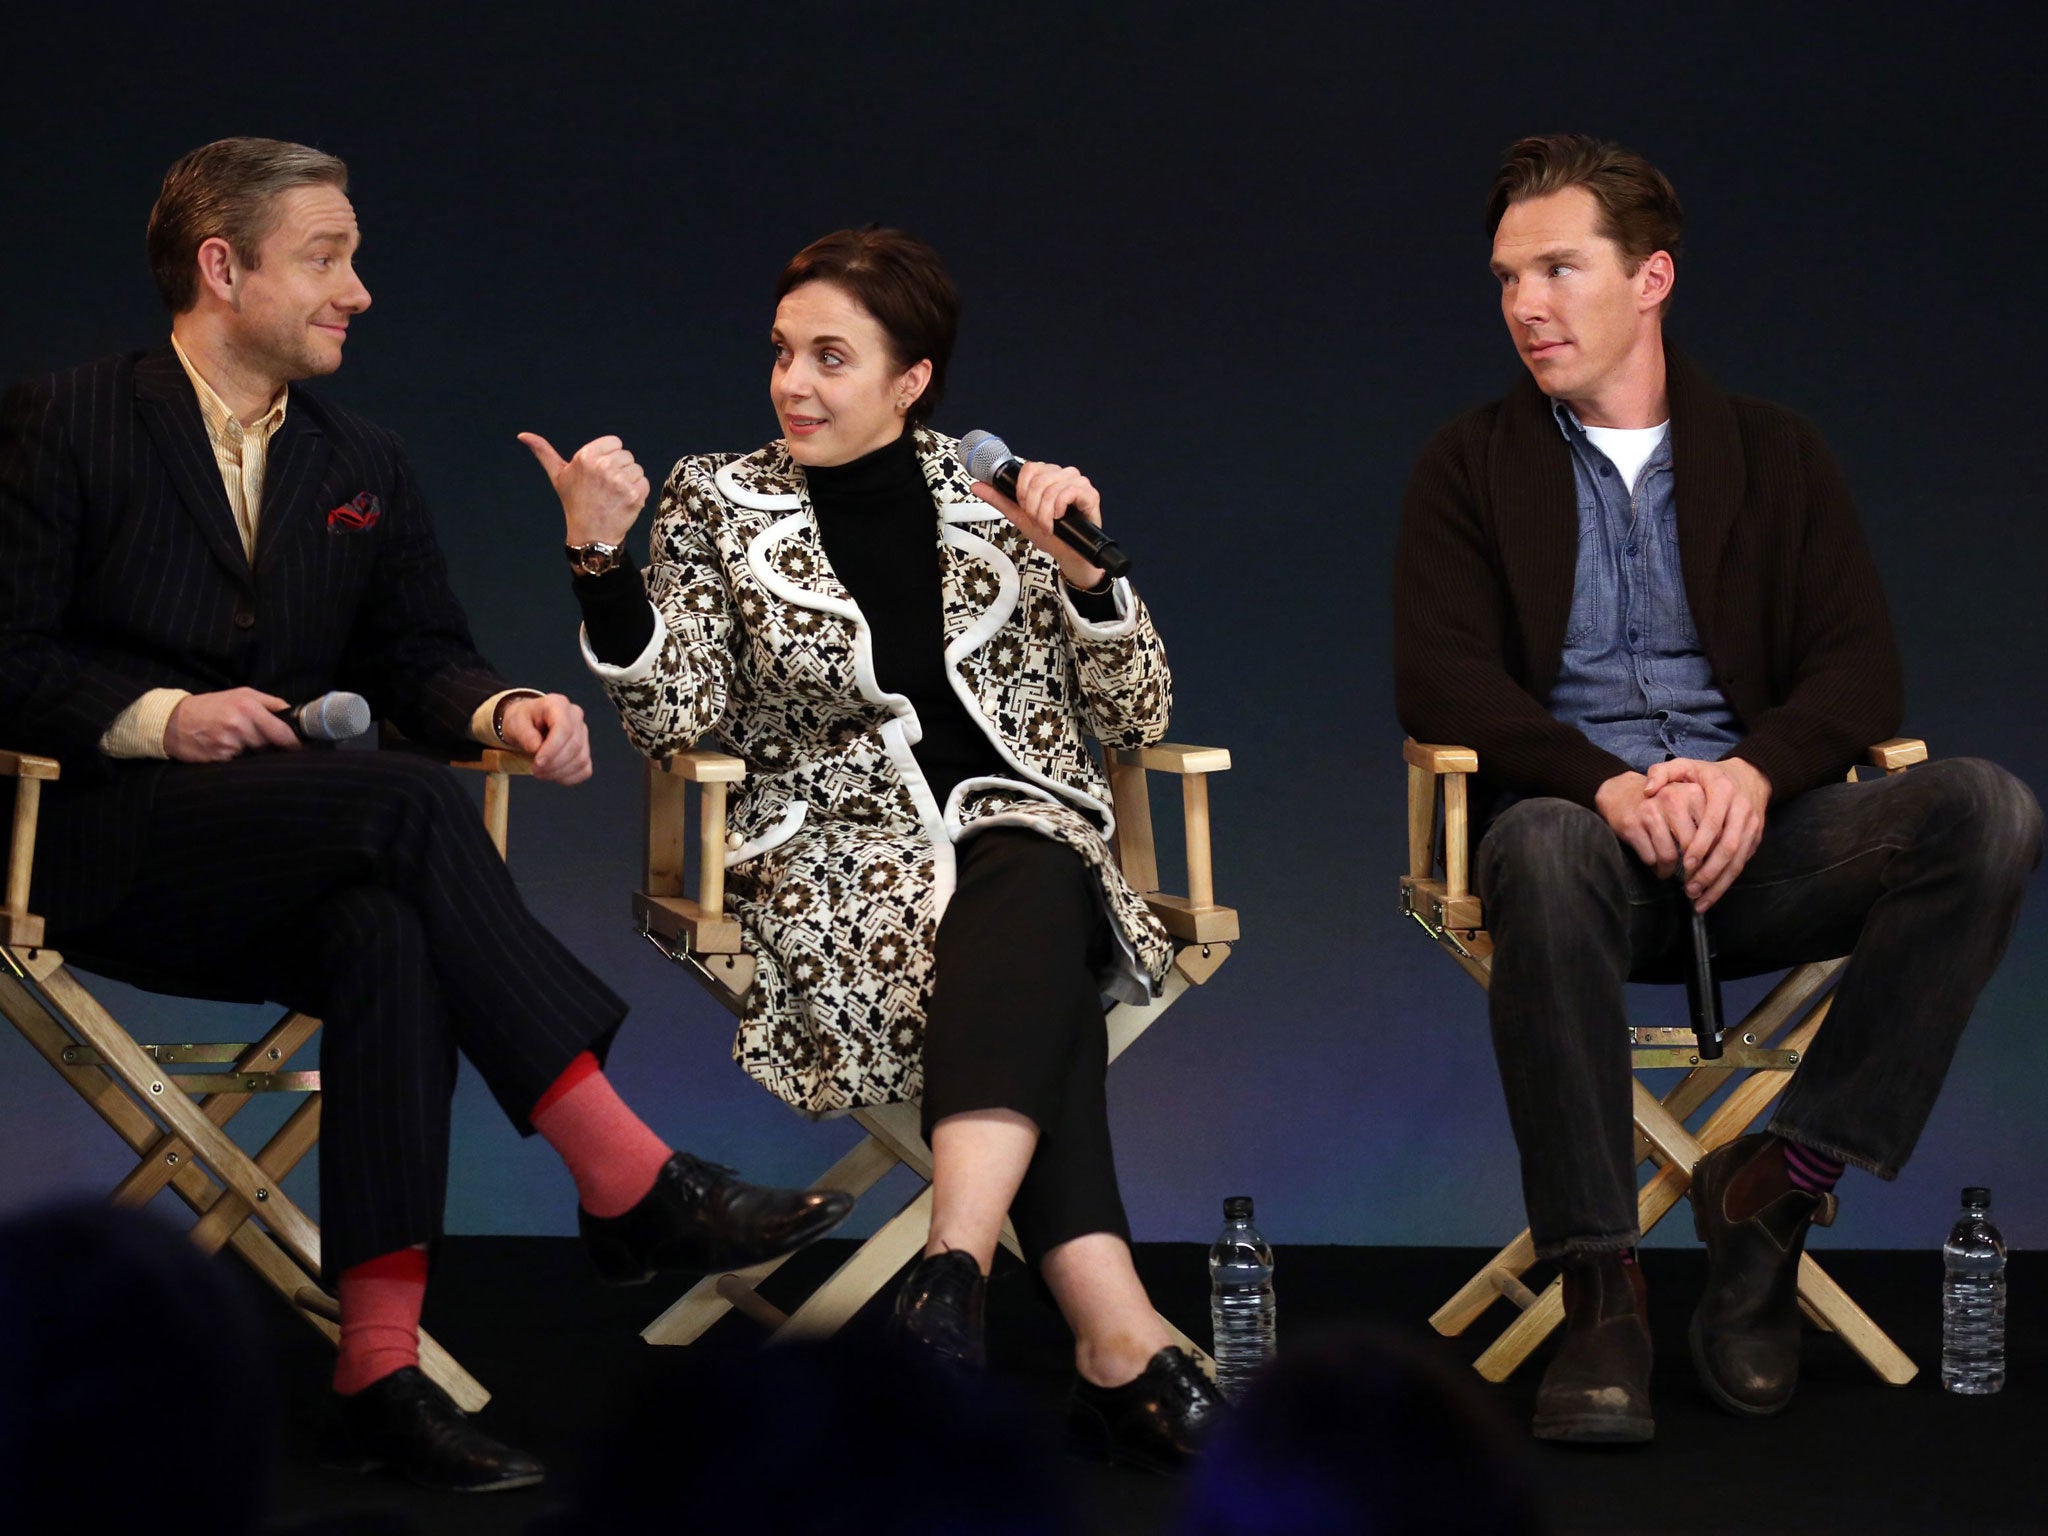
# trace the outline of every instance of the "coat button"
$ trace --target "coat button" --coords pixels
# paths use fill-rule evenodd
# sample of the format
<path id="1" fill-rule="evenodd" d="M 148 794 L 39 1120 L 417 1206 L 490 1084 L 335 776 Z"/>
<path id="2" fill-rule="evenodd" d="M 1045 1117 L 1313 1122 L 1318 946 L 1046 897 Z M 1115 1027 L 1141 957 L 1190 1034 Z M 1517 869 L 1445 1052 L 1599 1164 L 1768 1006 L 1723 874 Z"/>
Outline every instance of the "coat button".
<path id="1" fill-rule="evenodd" d="M 726 839 L 726 846 L 732 850 L 736 850 L 743 846 L 743 837 L 737 832 L 728 832 Z"/>
<path id="2" fill-rule="evenodd" d="M 253 611 L 245 609 L 238 609 L 233 615 L 233 624 L 239 629 L 247 630 L 253 628 L 256 623 L 256 616 Z"/>

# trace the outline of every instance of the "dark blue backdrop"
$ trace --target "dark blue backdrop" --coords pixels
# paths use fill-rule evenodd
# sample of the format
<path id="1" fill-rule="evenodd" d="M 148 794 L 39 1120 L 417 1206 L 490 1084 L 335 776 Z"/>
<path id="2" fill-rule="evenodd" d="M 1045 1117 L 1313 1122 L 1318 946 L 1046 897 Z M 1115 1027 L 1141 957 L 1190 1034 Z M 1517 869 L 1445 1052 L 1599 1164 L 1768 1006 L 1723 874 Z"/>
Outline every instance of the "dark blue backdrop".
<path id="1" fill-rule="evenodd" d="M 483 646 L 513 677 L 567 690 L 593 711 L 599 775 L 577 792 L 522 786 L 514 807 L 514 868 L 534 905 L 634 1001 L 616 1075 L 665 1133 L 764 1177 L 806 1179 L 852 1139 L 849 1126 L 801 1122 L 728 1063 L 729 1020 L 628 932 L 639 770 L 576 658 L 553 499 L 513 433 L 532 427 L 565 446 L 617 430 L 648 463 L 766 440 L 769 286 L 786 256 L 823 230 L 876 218 L 921 232 L 947 255 L 968 305 L 943 429 L 994 426 L 1028 453 L 1079 463 L 1099 481 L 1177 662 L 1178 739 L 1230 746 L 1238 767 L 1215 785 L 1220 893 L 1245 913 L 1242 952 L 1114 1074 L 1120 1164 L 1139 1237 L 1206 1237 L 1223 1194 L 1249 1189 L 1277 1240 L 1361 1243 L 1489 1242 L 1520 1225 L 1518 1191 L 1477 991 L 1393 912 L 1403 811 L 1388 673 L 1388 555 L 1404 474 L 1430 428 L 1512 380 L 1478 214 L 1497 152 L 1518 133 L 1576 126 L 1634 143 L 1671 173 L 1692 217 L 1673 326 L 1729 387 L 1789 403 L 1820 422 L 1856 485 L 1908 653 L 1910 727 L 1943 754 L 1984 753 L 2048 787 L 2040 688 L 2043 447 L 2027 380 L 2043 349 L 2031 215 L 2043 145 L 2027 119 L 2038 39 L 2017 20 L 1924 11 L 1895 28 L 1870 7 L 1670 15 L 1660 8 L 1283 8 L 842 6 L 579 8 L 491 6 L 44 7 L 11 23 L 0 80 L 10 123 L 0 158 L 0 375 L 12 378 L 156 340 L 166 328 L 141 262 L 141 227 L 164 167 L 187 147 L 233 132 L 306 139 L 349 159 L 375 309 L 355 328 L 336 397 L 407 434 Z M 2037 892 L 1917 1157 L 1894 1189 L 1852 1176 L 1833 1244 L 1932 1245 L 1963 1182 L 1990 1182 L 2015 1241 L 2048 1240 L 2048 1192 L 2038 1170 L 2048 929 Z M 9 1032 L 0 1044 L 0 1208 L 116 1176 L 116 1143 Z M 543 1146 L 517 1143 L 472 1078 L 462 1088 L 450 1215 L 454 1231 L 569 1232 L 573 1190 Z M 168 1037 L 225 1027 L 205 1009 L 151 1003 Z"/>

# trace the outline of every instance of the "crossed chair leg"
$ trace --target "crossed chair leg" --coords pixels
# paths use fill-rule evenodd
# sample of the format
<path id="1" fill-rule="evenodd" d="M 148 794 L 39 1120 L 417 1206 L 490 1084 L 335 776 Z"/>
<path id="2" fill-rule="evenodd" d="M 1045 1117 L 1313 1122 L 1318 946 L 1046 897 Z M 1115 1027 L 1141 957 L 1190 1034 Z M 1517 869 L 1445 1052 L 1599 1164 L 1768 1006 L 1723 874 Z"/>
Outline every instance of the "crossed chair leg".
<path id="1" fill-rule="evenodd" d="M 730 1310 L 738 1310 L 769 1329 L 774 1342 L 827 1337 L 839 1329 L 924 1249 L 929 1235 L 932 1199 L 931 1150 L 921 1134 L 918 1106 L 907 1102 L 856 1110 L 852 1116 L 868 1135 L 817 1180 L 813 1188 L 839 1188 L 859 1197 L 900 1165 L 912 1169 L 925 1187 L 793 1311 L 783 1311 L 758 1294 L 758 1289 L 786 1260 L 777 1259 L 736 1272 L 706 1276 L 641 1331 L 651 1345 L 690 1345 Z M 1118 1057 L 1191 985 L 1206 981 L 1229 955 L 1227 943 L 1186 947 L 1169 976 L 1161 997 L 1148 1006 L 1120 1005 L 1107 1016 L 1110 1061 Z M 1210 1355 L 1164 1318 L 1174 1344 L 1208 1367 Z M 1022 1258 L 1014 1230 L 1006 1220 L 1001 1236 L 1002 1246 Z"/>
<path id="2" fill-rule="evenodd" d="M 207 1253 L 231 1246 L 312 1327 L 332 1342 L 338 1338 L 338 1306 L 319 1284 L 320 1236 L 317 1226 L 284 1194 L 280 1182 L 317 1142 L 321 1105 L 317 1073 L 285 1073 L 285 1063 L 319 1028 L 319 1020 L 290 1012 L 219 1073 L 185 1074 L 165 1070 L 172 1065 L 223 1060 L 215 1047 L 146 1047 L 136 1042 L 67 970 L 58 951 L 7 946 L 0 953 L 0 1010 L 142 1160 L 111 1192 L 116 1203 L 138 1207 L 170 1187 L 198 1217 L 191 1239 Z M 223 1127 L 252 1100 L 250 1081 L 267 1078 L 269 1087 L 305 1092 L 306 1098 L 253 1157 L 226 1135 Z M 475 1412 L 490 1395 L 441 1345 L 421 1331 L 421 1368 L 465 1410 Z M 211 1092 L 210 1078 L 229 1086 Z"/>
<path id="3" fill-rule="evenodd" d="M 1740 1137 L 1782 1092 L 1788 1078 L 1785 1071 L 1754 1071 L 1740 1081 L 1694 1134 L 1682 1123 L 1724 1084 L 1727 1072 L 1698 1066 L 1659 1101 L 1639 1079 L 1633 1083 L 1637 1154 L 1659 1165 L 1639 1193 L 1639 1227 L 1646 1234 L 1673 1209 L 1690 1185 L 1692 1168 L 1703 1155 Z M 1529 1232 L 1525 1229 L 1430 1317 L 1431 1325 L 1447 1337 L 1462 1334 L 1497 1298 L 1506 1297 L 1520 1313 L 1474 1363 L 1488 1381 L 1504 1381 L 1564 1319 L 1562 1277 L 1537 1294 L 1520 1277 L 1537 1262 Z M 1808 1252 L 1799 1264 L 1799 1294 L 1802 1311 L 1819 1328 L 1837 1333 L 1888 1385 L 1903 1385 L 1917 1375 L 1917 1367 Z M 1826 990 L 1845 960 L 1802 965 L 1787 974 L 1732 1034 L 1748 1047 L 1767 1046 L 1796 1014 L 1805 1013 L 1777 1044 L 1796 1061 L 1803 1059 L 1833 1002 Z M 1468 967 L 1484 985 L 1484 962 Z"/>

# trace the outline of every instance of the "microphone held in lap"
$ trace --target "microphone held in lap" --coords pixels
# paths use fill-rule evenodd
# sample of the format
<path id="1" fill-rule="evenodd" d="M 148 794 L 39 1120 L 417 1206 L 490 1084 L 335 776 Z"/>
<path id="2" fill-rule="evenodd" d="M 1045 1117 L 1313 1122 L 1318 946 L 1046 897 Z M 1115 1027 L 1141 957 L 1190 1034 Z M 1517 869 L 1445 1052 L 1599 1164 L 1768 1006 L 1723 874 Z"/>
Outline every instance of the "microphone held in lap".
<path id="1" fill-rule="evenodd" d="M 966 434 L 958 443 L 958 459 L 973 479 L 991 485 L 1014 500 L 1021 462 L 1003 440 L 991 432 L 977 429 Z M 1128 575 L 1132 563 L 1117 544 L 1085 517 L 1070 507 L 1054 523 L 1055 534 L 1114 579 Z"/>
<path id="2" fill-rule="evenodd" d="M 1700 1061 L 1717 1060 L 1723 1055 L 1723 1016 L 1719 982 L 1714 966 L 1715 955 L 1704 914 L 1691 912 L 1690 919 L 1688 968 L 1686 974 L 1688 998 Z"/>
<path id="3" fill-rule="evenodd" d="M 367 700 L 358 693 L 336 691 L 324 694 L 304 704 L 277 712 L 302 740 L 313 742 L 335 742 L 363 736 L 370 728 L 372 716 Z"/>

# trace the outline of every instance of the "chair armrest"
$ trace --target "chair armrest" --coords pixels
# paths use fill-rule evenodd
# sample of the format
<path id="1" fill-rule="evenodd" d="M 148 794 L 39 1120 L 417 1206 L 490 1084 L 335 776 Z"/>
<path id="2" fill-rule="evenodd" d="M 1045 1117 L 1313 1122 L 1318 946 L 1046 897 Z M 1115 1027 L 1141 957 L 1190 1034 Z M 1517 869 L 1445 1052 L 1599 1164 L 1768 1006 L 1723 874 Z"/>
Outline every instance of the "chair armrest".
<path id="1" fill-rule="evenodd" d="M 16 779 L 15 802 L 5 885 L 4 907 L 0 907 L 0 942 L 27 947 L 38 947 L 43 940 L 44 920 L 27 911 L 42 782 L 58 780 L 61 770 L 57 759 L 0 750 L 0 775 Z"/>
<path id="2" fill-rule="evenodd" d="M 1929 755 L 1926 743 L 1922 739 L 1897 737 L 1871 746 L 1866 754 L 1868 762 L 1890 774 L 1926 761 Z"/>
<path id="3" fill-rule="evenodd" d="M 1122 873 L 1174 938 L 1191 943 L 1228 943 L 1240 937 L 1237 910 L 1215 903 L 1207 775 L 1231 768 L 1228 749 L 1164 743 L 1148 747 L 1105 750 L 1117 820 L 1115 843 Z M 1185 897 L 1161 892 L 1146 773 L 1149 769 L 1174 774 L 1182 779 L 1185 843 L 1189 890 Z"/>
<path id="4" fill-rule="evenodd" d="M 1473 864 L 1473 827 L 1470 823 L 1466 777 L 1479 772 L 1479 755 L 1475 750 L 1436 741 L 1402 741 L 1400 750 L 1409 782 L 1409 872 L 1400 880 L 1406 910 L 1425 914 L 1425 922 L 1438 930 L 1477 930 L 1482 923 L 1478 900 L 1469 884 Z M 1444 880 L 1436 880 L 1436 785 L 1444 779 Z"/>
<path id="5" fill-rule="evenodd" d="M 682 779 L 703 783 L 737 783 L 745 778 L 745 761 L 737 756 L 709 749 L 695 749 L 690 751 L 673 754 L 663 766 L 667 772 Z"/>
<path id="6" fill-rule="evenodd" d="M 1475 750 L 1464 746 L 1419 743 L 1411 739 L 1404 742 L 1403 754 L 1406 764 L 1436 775 L 1454 773 L 1471 774 L 1478 772 L 1478 756 Z"/>
<path id="7" fill-rule="evenodd" d="M 1403 755 L 1407 767 L 1409 882 L 1431 879 L 1436 867 L 1437 781 L 1443 782 L 1444 895 L 1455 902 L 1469 896 L 1470 833 L 1468 803 L 1468 777 L 1478 771 L 1477 750 L 1457 745 L 1420 743 L 1411 739 L 1404 742 Z"/>
<path id="8" fill-rule="evenodd" d="M 1184 776 L 1226 771 L 1232 767 L 1229 749 L 1172 743 L 1161 743 L 1152 746 L 1119 750 L 1119 758 L 1134 761 L 1145 769 L 1172 773 Z"/>
<path id="9" fill-rule="evenodd" d="M 507 748 L 483 748 L 475 758 L 448 756 L 443 759 L 451 768 L 488 773 L 502 773 L 515 776 L 530 776 L 533 772 L 533 756 Z"/>
<path id="10" fill-rule="evenodd" d="M 61 768 L 57 760 L 46 757 L 0 750 L 0 776 L 29 780 L 51 781 L 60 778 Z"/>
<path id="11" fill-rule="evenodd" d="M 642 886 L 634 901 L 636 919 L 644 930 L 687 945 L 695 953 L 737 955 L 741 949 L 740 924 L 723 912 L 724 860 L 727 845 L 726 786 L 745 779 L 745 760 L 731 754 L 699 748 L 645 765 L 646 811 Z M 688 790 L 690 781 L 699 785 L 696 845 L 697 888 L 694 898 L 686 893 L 686 872 L 689 866 Z"/>
<path id="12" fill-rule="evenodd" d="M 509 805 L 510 779 L 515 776 L 531 776 L 534 770 L 532 756 L 511 749 L 486 747 L 474 758 L 448 756 L 444 760 L 450 768 L 480 772 L 486 775 L 483 813 L 487 830 L 502 860 L 507 856 L 509 828 Z"/>
<path id="13" fill-rule="evenodd" d="M 377 746 L 379 751 L 391 751 L 427 758 L 454 769 L 484 773 L 486 777 L 484 800 L 484 820 L 489 834 L 502 859 L 506 856 L 509 830 L 509 780 L 515 776 L 530 776 L 533 772 L 533 757 L 512 749 L 477 745 L 459 752 L 415 741 L 386 719 L 378 721 Z"/>

